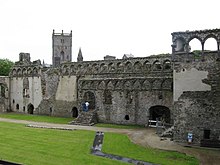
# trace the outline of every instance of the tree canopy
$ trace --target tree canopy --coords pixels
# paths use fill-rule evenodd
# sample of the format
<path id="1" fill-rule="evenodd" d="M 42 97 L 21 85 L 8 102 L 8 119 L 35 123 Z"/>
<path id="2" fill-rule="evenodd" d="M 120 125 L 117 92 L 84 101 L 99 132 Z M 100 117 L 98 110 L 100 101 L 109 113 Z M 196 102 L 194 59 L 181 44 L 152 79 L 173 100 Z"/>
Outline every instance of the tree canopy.
<path id="1" fill-rule="evenodd" d="M 7 59 L 0 59 L 0 76 L 8 76 L 14 64 L 13 62 Z"/>

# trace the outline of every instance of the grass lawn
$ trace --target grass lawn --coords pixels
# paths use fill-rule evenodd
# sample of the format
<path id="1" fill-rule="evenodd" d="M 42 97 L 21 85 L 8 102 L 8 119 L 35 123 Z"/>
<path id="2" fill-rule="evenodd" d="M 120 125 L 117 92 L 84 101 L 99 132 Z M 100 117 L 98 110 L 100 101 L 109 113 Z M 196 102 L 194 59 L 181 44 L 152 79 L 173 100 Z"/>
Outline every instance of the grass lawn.
<path id="1" fill-rule="evenodd" d="M 3 118 L 7 118 L 19 120 L 25 120 L 29 121 L 44 122 L 52 123 L 63 124 L 67 124 L 73 120 L 75 119 L 73 118 L 57 117 L 50 116 L 34 115 L 27 114 L 11 113 L 0 113 L 0 117 Z"/>
<path id="2" fill-rule="evenodd" d="M 68 131 L 47 129 L 43 129 L 26 127 L 22 124 L 17 124 L 4 122 L 0 122 L 0 159 L 20 163 L 27 165 L 97 165 L 115 165 L 126 164 L 126 163 L 99 157 L 90 154 L 90 149 L 92 145 L 95 134 L 95 132 L 89 131 L 78 130 L 74 131 Z M 103 148 L 103 152 L 124 156 L 156 163 L 158 164 L 177 165 L 195 165 L 199 163 L 195 158 L 191 157 L 175 152 L 167 152 L 149 148 L 145 148 L 132 143 L 126 135 L 119 134 L 113 133 L 105 133 Z"/>
<path id="3" fill-rule="evenodd" d="M 189 156 L 187 156 L 184 154 L 178 152 L 170 151 L 158 150 L 160 149 L 147 148 L 140 146 L 130 142 L 130 141 L 127 137 L 121 136 L 116 136 L 113 134 L 105 133 L 106 137 L 105 135 L 103 149 L 102 151 L 108 153 L 116 155 L 124 156 L 125 155 L 130 158 L 134 158 L 138 160 L 143 160 L 147 162 L 164 165 L 198 165 L 199 163 L 197 159 L 193 157 Z"/>

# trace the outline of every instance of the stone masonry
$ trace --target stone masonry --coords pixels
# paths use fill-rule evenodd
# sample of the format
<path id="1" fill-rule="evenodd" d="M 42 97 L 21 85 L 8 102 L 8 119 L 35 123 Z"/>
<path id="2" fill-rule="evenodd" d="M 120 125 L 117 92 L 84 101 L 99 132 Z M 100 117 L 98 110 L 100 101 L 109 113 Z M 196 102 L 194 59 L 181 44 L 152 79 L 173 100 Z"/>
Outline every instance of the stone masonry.
<path id="1" fill-rule="evenodd" d="M 30 61 L 30 54 L 21 52 L 19 60 L 14 66 L 9 77 L 0 78 L 1 91 L 0 106 L 0 111 L 11 111 L 23 113 L 37 114 L 57 116 L 74 117 L 79 119 L 77 121 L 88 125 L 87 121 L 121 124 L 129 124 L 148 125 L 149 119 L 154 120 L 158 119 L 170 124 L 174 125 L 174 141 L 186 142 L 188 133 L 193 133 L 193 142 L 198 144 L 203 140 L 219 140 L 220 132 L 220 67 L 219 53 L 220 29 L 213 30 L 177 32 L 172 33 L 172 54 L 164 54 L 138 58 L 129 58 L 117 59 L 113 58 L 99 61 L 83 61 L 81 48 L 77 62 L 71 62 L 69 55 L 68 60 L 60 61 L 53 67 L 44 67 L 40 61 Z M 215 38 L 218 44 L 217 51 L 204 51 L 204 42 L 210 37 Z M 203 46 L 201 51 L 196 54 L 190 51 L 189 42 L 194 38 L 199 38 Z M 83 112 L 82 104 L 89 101 L 89 113 Z M 61 38 L 57 42 L 57 48 L 59 48 L 59 41 L 61 45 L 66 41 Z"/>

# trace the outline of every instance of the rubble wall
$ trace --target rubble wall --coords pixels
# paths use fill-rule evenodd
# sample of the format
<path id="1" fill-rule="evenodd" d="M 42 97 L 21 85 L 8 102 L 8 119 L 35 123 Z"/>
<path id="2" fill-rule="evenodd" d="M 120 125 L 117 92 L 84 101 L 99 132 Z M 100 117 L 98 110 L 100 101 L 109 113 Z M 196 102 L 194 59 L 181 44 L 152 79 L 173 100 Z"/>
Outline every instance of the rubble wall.
<path id="1" fill-rule="evenodd" d="M 214 140 L 219 139 L 220 135 L 220 63 L 217 59 L 215 53 L 206 53 L 205 56 L 205 60 L 193 60 L 186 62 L 176 62 L 174 70 L 174 123 L 175 128 L 174 137 L 175 141 L 186 142 L 187 140 L 187 134 L 192 132 L 193 136 L 193 143 L 200 143 L 201 140 L 205 138 L 205 129 L 210 131 L 209 139 Z"/>

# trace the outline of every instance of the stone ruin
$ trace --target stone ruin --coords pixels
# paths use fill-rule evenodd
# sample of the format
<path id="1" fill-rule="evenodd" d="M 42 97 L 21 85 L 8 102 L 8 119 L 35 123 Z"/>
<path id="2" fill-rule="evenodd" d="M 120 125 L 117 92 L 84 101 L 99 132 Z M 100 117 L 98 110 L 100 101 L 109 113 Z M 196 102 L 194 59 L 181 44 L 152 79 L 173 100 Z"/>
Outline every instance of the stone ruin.
<path id="1" fill-rule="evenodd" d="M 25 113 L 57 116 L 72 117 L 77 118 L 74 124 L 79 124 L 90 125 L 96 122 L 112 123 L 119 124 L 127 124 L 148 125 L 149 120 L 160 120 L 166 123 L 174 126 L 173 133 L 173 140 L 180 142 L 186 142 L 188 133 L 193 133 L 193 143 L 198 144 L 204 144 L 216 142 L 215 145 L 219 142 L 220 134 L 220 57 L 219 49 L 220 35 L 220 29 L 213 30 L 209 30 L 178 32 L 172 33 L 172 54 L 164 54 L 138 58 L 137 57 L 118 59 L 112 58 L 115 56 L 106 56 L 106 60 L 94 61 L 83 61 L 81 49 L 79 53 L 78 62 L 71 62 L 72 54 L 68 53 L 71 46 L 72 35 L 64 35 L 64 33 L 53 35 L 53 38 L 59 36 L 55 43 L 56 47 L 56 59 L 53 67 L 46 67 L 39 61 L 30 62 L 30 54 L 21 53 L 18 62 L 16 62 L 9 76 L 0 78 L 1 93 L 0 104 L 0 112 L 11 111 Z M 202 50 L 196 54 L 190 51 L 189 42 L 195 38 L 201 41 Z M 204 44 L 209 37 L 216 39 L 217 45 L 216 51 L 208 51 L 204 50 Z M 84 112 L 81 105 L 87 101 L 89 102 L 89 112 Z M 65 55 L 57 52 L 65 47 L 61 46 L 67 41 L 67 51 Z M 65 39 L 62 39 L 62 34 Z"/>

